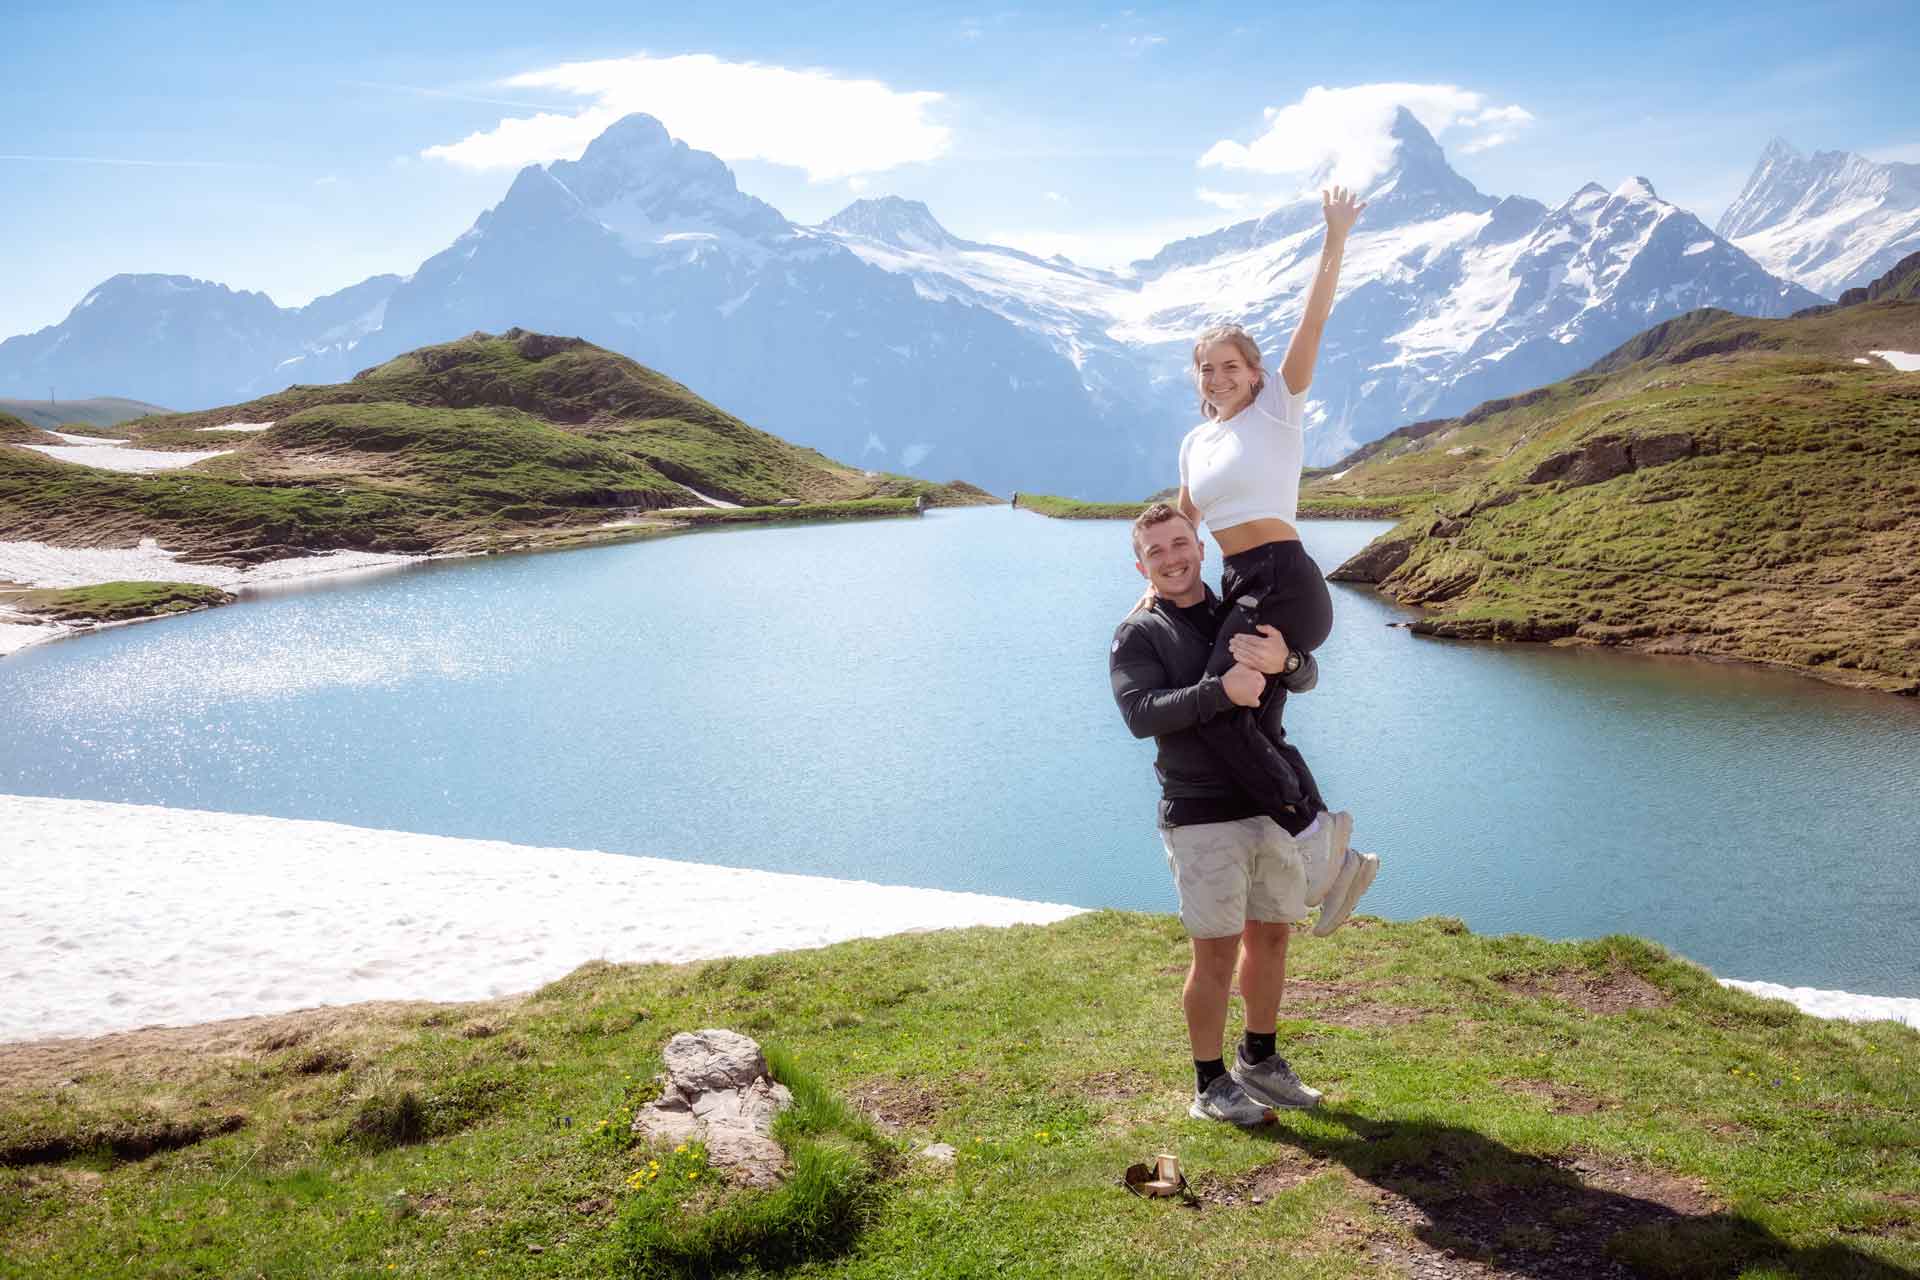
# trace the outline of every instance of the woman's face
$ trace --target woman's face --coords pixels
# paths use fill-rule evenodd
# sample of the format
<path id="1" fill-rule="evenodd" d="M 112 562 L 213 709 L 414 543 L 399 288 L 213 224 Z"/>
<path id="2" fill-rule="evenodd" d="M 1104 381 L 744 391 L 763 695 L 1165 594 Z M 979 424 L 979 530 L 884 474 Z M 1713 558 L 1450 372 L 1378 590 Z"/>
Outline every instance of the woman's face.
<path id="1" fill-rule="evenodd" d="M 1230 340 L 1221 340 L 1202 349 L 1198 354 L 1197 373 L 1201 394 L 1214 409 L 1217 417 L 1223 419 L 1232 417 L 1253 400 L 1258 374 L 1248 361 L 1237 344 Z"/>

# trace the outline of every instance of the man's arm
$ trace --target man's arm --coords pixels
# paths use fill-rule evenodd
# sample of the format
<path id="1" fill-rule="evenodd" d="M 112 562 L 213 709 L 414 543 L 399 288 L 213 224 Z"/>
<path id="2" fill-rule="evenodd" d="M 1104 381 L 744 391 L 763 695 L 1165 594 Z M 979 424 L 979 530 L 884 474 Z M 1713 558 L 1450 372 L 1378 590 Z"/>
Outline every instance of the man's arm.
<path id="1" fill-rule="evenodd" d="M 1228 709 L 1233 704 L 1220 677 L 1204 677 L 1194 685 L 1170 686 L 1167 674 L 1148 637 L 1137 628 L 1123 625 L 1110 652 L 1110 676 L 1115 700 L 1130 731 L 1138 738 L 1156 737 L 1189 729 Z"/>

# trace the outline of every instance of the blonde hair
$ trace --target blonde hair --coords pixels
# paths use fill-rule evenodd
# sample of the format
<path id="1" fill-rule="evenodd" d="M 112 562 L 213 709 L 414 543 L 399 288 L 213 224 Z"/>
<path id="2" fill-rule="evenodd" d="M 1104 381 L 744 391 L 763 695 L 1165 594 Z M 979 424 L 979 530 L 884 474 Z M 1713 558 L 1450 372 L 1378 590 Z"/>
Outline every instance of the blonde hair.
<path id="1" fill-rule="evenodd" d="M 1255 374 L 1254 391 L 1256 395 L 1263 388 L 1266 375 L 1258 345 L 1246 329 L 1236 324 L 1224 324 L 1208 328 L 1197 337 L 1193 351 L 1193 373 L 1201 411 L 1205 419 L 1212 420 L 1218 413 L 1206 397 L 1200 371 L 1201 353 L 1209 347 L 1223 341 L 1232 343 Z"/>

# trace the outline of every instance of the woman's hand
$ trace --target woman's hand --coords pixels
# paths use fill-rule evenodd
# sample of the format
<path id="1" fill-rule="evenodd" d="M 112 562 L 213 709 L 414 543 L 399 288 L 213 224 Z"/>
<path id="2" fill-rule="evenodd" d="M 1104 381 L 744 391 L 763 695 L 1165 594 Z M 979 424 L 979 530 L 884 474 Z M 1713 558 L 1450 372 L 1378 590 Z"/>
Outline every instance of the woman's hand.
<path id="1" fill-rule="evenodd" d="M 1344 237 L 1353 227 L 1366 204 L 1358 200 L 1356 194 L 1343 187 L 1337 186 L 1323 191 L 1323 211 L 1329 234 Z"/>

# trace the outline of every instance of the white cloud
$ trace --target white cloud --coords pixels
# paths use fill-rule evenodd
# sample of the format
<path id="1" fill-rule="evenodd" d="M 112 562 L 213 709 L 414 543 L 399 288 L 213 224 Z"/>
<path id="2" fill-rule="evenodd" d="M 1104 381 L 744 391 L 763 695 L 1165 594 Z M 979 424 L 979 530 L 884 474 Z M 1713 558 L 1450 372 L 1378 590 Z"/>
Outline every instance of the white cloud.
<path id="1" fill-rule="evenodd" d="M 1269 174 L 1309 175 L 1326 168 L 1325 181 L 1362 189 L 1391 165 L 1395 143 L 1388 133 L 1397 107 L 1404 106 L 1438 139 L 1450 133 L 1459 136 L 1455 144 L 1464 154 L 1482 151 L 1508 141 L 1535 117 L 1521 106 L 1491 104 L 1483 94 L 1450 84 L 1379 83 L 1337 88 L 1314 86 L 1298 102 L 1265 111 L 1266 130 L 1249 144 L 1222 139 L 1202 155 L 1199 165 Z"/>
<path id="2" fill-rule="evenodd" d="M 661 57 L 641 56 L 569 63 L 512 76 L 502 83 L 510 88 L 551 90 L 591 100 L 575 114 L 549 112 L 504 119 L 494 129 L 477 132 L 455 143 L 426 148 L 420 155 L 478 171 L 577 158 L 590 141 L 616 120 L 634 111 L 654 115 L 681 141 L 730 161 L 753 159 L 804 169 L 812 182 L 829 182 L 935 159 L 949 150 L 952 131 L 927 119 L 929 109 L 944 99 L 938 92 L 896 90 L 876 80 L 842 78 L 828 71 L 726 61 L 704 54 Z"/>
<path id="3" fill-rule="evenodd" d="M 1047 191 L 1043 193 L 1043 198 L 1051 203 L 1060 204 L 1069 204 L 1068 198 L 1061 193 L 1056 191 Z"/>
<path id="4" fill-rule="evenodd" d="M 1866 153 L 1867 158 L 1878 163 L 1920 163 L 1920 142 L 1901 146 L 1895 146 L 1871 150 Z"/>

